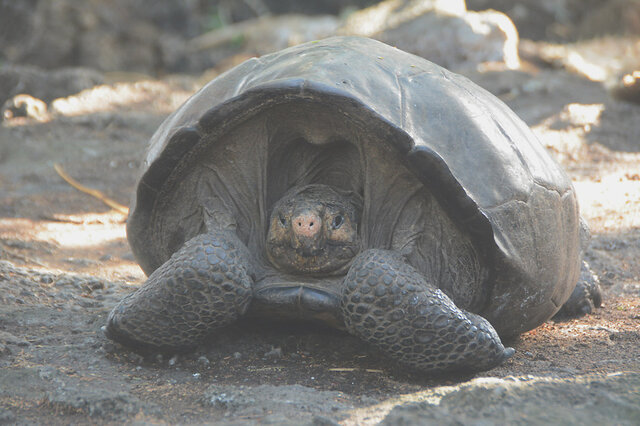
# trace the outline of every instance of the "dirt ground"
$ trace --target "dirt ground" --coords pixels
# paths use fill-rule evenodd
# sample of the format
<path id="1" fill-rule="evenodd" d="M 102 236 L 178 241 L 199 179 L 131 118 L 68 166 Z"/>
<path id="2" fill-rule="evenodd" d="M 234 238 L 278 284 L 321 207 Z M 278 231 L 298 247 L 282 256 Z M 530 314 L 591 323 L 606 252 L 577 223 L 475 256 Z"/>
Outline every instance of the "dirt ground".
<path id="1" fill-rule="evenodd" d="M 124 215 L 70 186 L 54 171 L 54 164 L 61 164 L 70 176 L 125 205 L 129 203 L 147 140 L 161 121 L 202 83 L 199 79 L 186 77 L 107 84 L 57 102 L 55 112 L 38 120 L 19 117 L 4 121 L 0 131 L 0 423 L 35 424 L 185 423 L 266 424 L 374 424 L 387 417 L 387 424 L 415 424 L 427 418 L 413 415 L 453 390 L 479 384 L 582 382 L 588 385 L 571 390 L 576 410 L 592 405 L 598 413 L 585 422 L 608 420 L 610 424 L 633 424 L 639 418 L 640 364 L 640 217 L 640 106 L 612 99 L 603 85 L 559 68 L 529 64 L 520 71 L 489 70 L 468 76 L 507 102 L 533 129 L 571 176 L 579 196 L 582 213 L 594 236 L 585 257 L 600 278 L 605 295 L 603 307 L 580 319 L 550 321 L 509 343 L 517 353 L 500 367 L 473 377 L 430 378 L 397 368 L 374 349 L 344 333 L 312 326 L 244 322 L 221 334 L 216 341 L 192 354 L 170 358 L 157 355 L 141 356 L 109 342 L 99 331 L 115 302 L 144 282 L 144 275 L 135 262 L 125 239 Z M 538 411 L 544 412 L 548 401 L 563 397 L 564 390 L 530 396 Z M 615 412 L 603 410 L 595 382 L 610 393 Z M 623 377 L 630 385 L 609 391 L 607 380 Z"/>

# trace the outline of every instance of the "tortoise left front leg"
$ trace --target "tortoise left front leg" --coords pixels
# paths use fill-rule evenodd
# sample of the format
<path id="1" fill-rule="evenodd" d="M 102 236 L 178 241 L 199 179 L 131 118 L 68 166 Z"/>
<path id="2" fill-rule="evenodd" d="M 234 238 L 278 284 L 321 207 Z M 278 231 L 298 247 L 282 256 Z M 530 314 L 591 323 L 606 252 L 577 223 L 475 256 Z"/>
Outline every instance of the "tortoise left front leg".
<path id="1" fill-rule="evenodd" d="M 104 331 L 107 337 L 126 345 L 143 349 L 178 351 L 188 350 L 200 343 L 215 330 L 234 321 L 244 314 L 250 304 L 253 292 L 252 261 L 247 248 L 232 232 L 214 231 L 199 235 L 188 241 L 166 262 L 151 274 L 144 285 L 124 298 L 110 313 Z"/>
<path id="2" fill-rule="evenodd" d="M 482 317 L 458 308 L 442 291 L 427 283 L 425 277 L 403 259 L 401 255 L 391 251 L 371 249 L 362 253 L 356 258 L 345 279 L 341 307 L 348 331 L 379 347 L 393 358 L 406 365 L 426 372 L 465 371 L 477 371 L 490 369 L 500 364 L 514 353 L 513 348 L 505 348 L 493 327 Z"/>

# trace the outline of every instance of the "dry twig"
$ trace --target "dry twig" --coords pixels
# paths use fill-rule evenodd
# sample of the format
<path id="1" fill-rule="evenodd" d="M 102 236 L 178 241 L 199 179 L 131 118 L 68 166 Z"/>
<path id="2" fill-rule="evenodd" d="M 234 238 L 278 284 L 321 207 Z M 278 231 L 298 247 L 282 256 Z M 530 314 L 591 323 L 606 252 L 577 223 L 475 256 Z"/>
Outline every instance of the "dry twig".
<path id="1" fill-rule="evenodd" d="M 81 184 L 68 175 L 64 170 L 60 164 L 54 164 L 54 168 L 60 177 L 73 187 L 78 190 L 94 197 L 98 199 L 110 207 L 119 212 L 125 215 L 128 215 L 129 209 L 125 206 L 109 198 L 100 191 L 95 189 L 89 188 Z"/>

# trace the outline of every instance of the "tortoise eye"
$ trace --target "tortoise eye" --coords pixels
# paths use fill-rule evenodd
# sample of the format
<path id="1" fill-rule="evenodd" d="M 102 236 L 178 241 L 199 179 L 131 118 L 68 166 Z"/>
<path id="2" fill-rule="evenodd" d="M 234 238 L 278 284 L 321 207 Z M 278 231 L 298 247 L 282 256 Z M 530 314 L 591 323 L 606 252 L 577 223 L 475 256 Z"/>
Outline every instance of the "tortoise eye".
<path id="1" fill-rule="evenodd" d="M 287 225 L 287 222 L 285 217 L 281 215 L 279 215 L 279 221 L 280 223 L 283 227 Z"/>
<path id="2" fill-rule="evenodd" d="M 344 218 L 342 215 L 338 215 L 336 216 L 335 216 L 332 223 L 332 227 L 335 229 L 338 229 L 344 222 Z"/>

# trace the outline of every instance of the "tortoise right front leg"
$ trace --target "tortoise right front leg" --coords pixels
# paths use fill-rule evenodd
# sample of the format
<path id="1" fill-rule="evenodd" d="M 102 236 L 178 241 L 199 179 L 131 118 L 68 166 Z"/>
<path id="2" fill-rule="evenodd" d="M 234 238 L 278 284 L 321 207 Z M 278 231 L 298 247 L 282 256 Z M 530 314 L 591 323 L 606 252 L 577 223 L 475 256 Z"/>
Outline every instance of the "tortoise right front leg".
<path id="1" fill-rule="evenodd" d="M 393 358 L 406 365 L 426 372 L 467 371 L 487 370 L 500 364 L 514 353 L 513 348 L 505 348 L 493 327 L 482 317 L 458 308 L 442 291 L 428 284 L 424 276 L 404 260 L 400 254 L 391 251 L 370 249 L 357 256 L 345 279 L 342 300 L 342 310 L 347 331 L 377 346 Z"/>
<path id="2" fill-rule="evenodd" d="M 125 297 L 111 312 L 105 330 L 106 337 L 129 346 L 162 350 L 186 350 L 194 347 L 215 330 L 234 321 L 246 311 L 251 300 L 253 282 L 250 256 L 246 247 L 235 235 L 229 232 L 214 232 L 199 235 L 188 241 L 166 262 L 150 275 L 141 288 Z"/>

